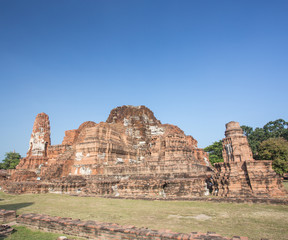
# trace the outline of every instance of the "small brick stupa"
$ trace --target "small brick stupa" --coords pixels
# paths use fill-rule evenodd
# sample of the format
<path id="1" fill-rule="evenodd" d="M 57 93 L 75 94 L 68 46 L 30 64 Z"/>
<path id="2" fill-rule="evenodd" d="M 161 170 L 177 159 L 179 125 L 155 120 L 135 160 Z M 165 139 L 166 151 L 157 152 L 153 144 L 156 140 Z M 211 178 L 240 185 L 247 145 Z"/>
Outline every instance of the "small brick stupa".
<path id="1" fill-rule="evenodd" d="M 246 136 L 243 135 L 243 131 L 238 122 L 233 121 L 226 124 L 225 138 L 222 140 L 223 148 L 222 152 L 224 163 L 219 163 L 215 164 L 214 187 L 214 194 L 219 196 L 232 197 L 274 197 L 285 196 L 285 191 L 282 183 L 282 179 L 272 168 L 272 161 L 258 160 L 254 160 L 248 141 Z"/>

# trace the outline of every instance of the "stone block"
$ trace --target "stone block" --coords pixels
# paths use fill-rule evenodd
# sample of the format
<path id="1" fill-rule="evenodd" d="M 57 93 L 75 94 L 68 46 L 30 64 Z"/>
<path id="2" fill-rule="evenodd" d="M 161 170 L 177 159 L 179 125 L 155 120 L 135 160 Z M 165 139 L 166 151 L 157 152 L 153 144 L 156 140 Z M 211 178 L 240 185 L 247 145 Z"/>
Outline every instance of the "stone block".
<path id="1" fill-rule="evenodd" d="M 16 221 L 16 211 L 10 210 L 8 210 L 0 209 L 0 224 L 13 222 Z"/>
<path id="2" fill-rule="evenodd" d="M 23 214 L 17 217 L 17 223 L 24 226 L 32 228 L 41 229 L 46 231 L 67 234 L 82 237 L 96 239 L 103 239 L 107 240 L 118 239 L 148 239 L 152 240 L 177 239 L 185 240 L 190 239 L 225 240 L 230 239 L 221 236 L 214 233 L 192 233 L 188 234 L 182 233 L 176 233 L 169 230 L 161 230 L 159 231 L 146 228 L 138 228 L 134 226 L 122 226 L 117 224 L 96 222 L 94 221 L 85 221 L 75 220 L 68 218 L 53 217 L 45 215 L 37 214 Z M 45 226 L 45 228 L 41 228 L 40 226 Z"/>

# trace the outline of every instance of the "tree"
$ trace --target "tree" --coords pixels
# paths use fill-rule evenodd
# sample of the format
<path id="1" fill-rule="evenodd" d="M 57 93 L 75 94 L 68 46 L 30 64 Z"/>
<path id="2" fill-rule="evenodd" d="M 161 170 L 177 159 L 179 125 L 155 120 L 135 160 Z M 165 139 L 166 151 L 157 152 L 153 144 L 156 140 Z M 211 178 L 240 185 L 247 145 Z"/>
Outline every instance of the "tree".
<path id="1" fill-rule="evenodd" d="M 271 138 L 269 139 L 264 141 L 260 144 L 258 153 L 259 159 L 267 160 L 271 160 L 273 161 L 272 165 L 274 170 L 281 175 L 283 175 L 283 173 L 288 172 L 288 141 L 283 138 Z"/>
<path id="2" fill-rule="evenodd" d="M 285 129 L 282 134 L 282 137 L 286 140 L 288 140 L 288 129 Z"/>
<path id="3" fill-rule="evenodd" d="M 1 164 L 0 162 L 0 169 L 15 169 L 17 165 L 18 165 L 21 158 L 21 155 L 18 153 L 13 152 L 9 152 L 4 155 L 6 156 L 4 160 L 3 159 Z"/>
<path id="4" fill-rule="evenodd" d="M 253 133 L 249 135 L 248 140 L 248 142 L 251 148 L 253 155 L 254 159 L 258 159 L 258 156 L 259 146 L 261 143 L 269 138 L 265 132 L 263 128 L 256 128 L 253 132 Z"/>
<path id="5" fill-rule="evenodd" d="M 278 120 L 268 122 L 263 128 L 267 136 L 269 136 L 269 138 L 287 137 L 288 126 L 288 122 L 287 122 L 282 119 L 278 119 Z M 288 140 L 287 138 L 286 140 Z"/>
<path id="6" fill-rule="evenodd" d="M 212 165 L 214 165 L 214 163 L 221 162 L 223 162 L 224 161 L 222 155 L 222 140 L 218 140 L 220 141 L 215 142 L 211 145 L 205 148 L 204 147 L 204 151 L 209 153 L 209 160 Z"/>
<path id="7" fill-rule="evenodd" d="M 241 126 L 243 133 L 247 138 L 254 157 L 256 157 L 255 156 L 257 152 L 258 146 L 259 144 L 258 137 L 257 137 L 260 132 L 258 128 L 255 129 L 256 132 L 259 132 L 258 134 L 254 132 L 253 128 L 245 125 Z M 264 134 L 264 131 L 263 132 Z"/>
<path id="8" fill-rule="evenodd" d="M 269 123 L 265 124 L 263 128 L 256 128 L 254 131 L 252 127 L 246 126 L 245 125 L 241 126 L 242 129 L 244 134 L 247 138 L 253 154 L 253 158 L 256 159 L 260 159 L 260 157 L 258 154 L 260 143 L 270 138 L 277 138 L 282 137 L 287 140 L 288 140 L 288 122 L 287 122 L 282 119 L 276 119 L 278 120 L 267 122 Z"/>
<path id="9" fill-rule="evenodd" d="M 242 125 L 241 127 L 245 136 L 248 138 L 253 132 L 253 128 L 245 125 Z"/>

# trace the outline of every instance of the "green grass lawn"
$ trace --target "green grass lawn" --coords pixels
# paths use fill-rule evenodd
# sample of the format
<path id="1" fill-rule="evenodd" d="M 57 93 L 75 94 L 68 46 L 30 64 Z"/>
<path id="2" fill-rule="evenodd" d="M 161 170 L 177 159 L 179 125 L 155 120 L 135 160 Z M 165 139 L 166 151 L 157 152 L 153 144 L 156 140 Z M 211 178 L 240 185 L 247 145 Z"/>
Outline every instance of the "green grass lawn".
<path id="1" fill-rule="evenodd" d="M 285 189 L 288 191 L 288 180 L 285 180 L 283 183 Z"/>
<path id="2" fill-rule="evenodd" d="M 258 239 L 265 238 L 279 240 L 287 240 L 288 232 L 288 206 L 280 205 L 252 204 L 220 203 L 205 202 L 167 201 L 155 201 L 112 199 L 108 199 L 92 197 L 75 197 L 66 195 L 48 194 L 42 194 L 8 195 L 0 192 L 0 208 L 12 210 L 17 210 L 17 214 L 28 213 L 38 213 L 47 214 L 53 216 L 70 217 L 75 219 L 88 220 L 95 220 L 103 222 L 111 222 L 126 225 L 134 225 L 138 227 L 148 227 L 152 229 L 170 229 L 174 231 L 187 233 L 196 231 L 203 232 L 212 231 L 227 237 L 238 236 L 246 236 L 250 239 Z"/>
<path id="3" fill-rule="evenodd" d="M 21 226 L 13 226 L 13 227 L 15 230 L 15 232 L 6 238 L 1 238 L 0 236 L 0 240 L 4 239 L 7 240 L 55 240 L 60 236 L 66 236 L 62 234 L 48 233 L 36 230 L 31 230 L 25 227 Z M 68 237 L 67 234 L 66 237 Z"/>

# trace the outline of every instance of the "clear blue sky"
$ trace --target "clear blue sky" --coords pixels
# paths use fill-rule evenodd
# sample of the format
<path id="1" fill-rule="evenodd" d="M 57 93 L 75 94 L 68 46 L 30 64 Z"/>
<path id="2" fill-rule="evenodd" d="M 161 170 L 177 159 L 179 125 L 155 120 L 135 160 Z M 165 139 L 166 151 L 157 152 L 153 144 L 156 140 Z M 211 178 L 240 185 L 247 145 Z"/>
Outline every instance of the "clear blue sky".
<path id="1" fill-rule="evenodd" d="M 102 1 L 90 0 L 83 1 L 65 0 L 58 1 L 0 0 L 0 80 L 1 84 L 0 105 L 0 156 L 3 160 L 5 152 L 16 150 L 24 157 L 28 149 L 29 141 L 35 116 L 41 112 L 48 113 L 51 122 L 52 144 L 60 144 L 66 130 L 78 128 L 81 123 L 89 120 L 97 122 L 106 120 L 111 109 L 123 105 L 147 105 L 163 123 L 175 124 L 198 140 L 199 147 L 204 147 L 224 137 L 225 123 L 233 120 L 254 127 L 261 127 L 269 121 L 281 118 L 288 120 L 288 0 L 235 1 L 195 0 L 180 1 L 160 0 Z"/>

